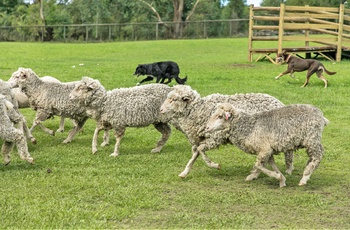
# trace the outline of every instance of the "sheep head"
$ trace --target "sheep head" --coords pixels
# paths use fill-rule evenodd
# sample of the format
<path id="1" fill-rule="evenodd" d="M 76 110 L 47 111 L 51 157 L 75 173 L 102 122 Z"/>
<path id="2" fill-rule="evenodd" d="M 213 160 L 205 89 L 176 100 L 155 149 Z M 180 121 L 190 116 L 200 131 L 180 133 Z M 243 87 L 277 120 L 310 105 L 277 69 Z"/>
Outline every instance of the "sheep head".
<path id="1" fill-rule="evenodd" d="M 222 130 L 230 127 L 230 120 L 234 118 L 239 112 L 239 110 L 235 109 L 231 104 L 227 103 L 218 103 L 215 111 L 211 116 L 207 124 L 206 129 L 207 132 L 212 132 L 218 130 Z"/>
<path id="2" fill-rule="evenodd" d="M 91 102 L 91 101 L 97 97 L 103 96 L 105 93 L 105 89 L 98 80 L 93 79 L 89 77 L 83 77 L 81 81 L 75 85 L 74 89 L 71 92 L 69 96 L 71 100 L 77 100 L 82 101 L 86 104 Z"/>
<path id="3" fill-rule="evenodd" d="M 180 114 L 184 112 L 188 106 L 189 105 L 199 98 L 200 98 L 200 96 L 196 91 L 191 89 L 189 86 L 185 85 L 176 85 L 172 91 L 168 93 L 166 100 L 165 100 L 160 109 L 160 112 L 169 114 L 171 113 L 175 114 L 176 113 Z"/>

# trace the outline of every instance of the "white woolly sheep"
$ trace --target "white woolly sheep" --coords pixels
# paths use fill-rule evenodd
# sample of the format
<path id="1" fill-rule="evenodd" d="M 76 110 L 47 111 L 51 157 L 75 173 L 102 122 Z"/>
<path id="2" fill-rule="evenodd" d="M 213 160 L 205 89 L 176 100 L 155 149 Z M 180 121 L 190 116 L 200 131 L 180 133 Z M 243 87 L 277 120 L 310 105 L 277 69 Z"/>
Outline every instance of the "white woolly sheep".
<path id="1" fill-rule="evenodd" d="M 14 109 L 18 115 L 19 114 L 21 116 L 21 120 L 22 121 L 18 122 L 18 127 L 33 144 L 36 144 L 36 140 L 32 135 L 29 130 L 26 124 L 25 118 L 24 117 L 20 112 L 18 109 L 18 102 L 15 97 L 14 93 L 11 88 L 9 84 L 7 82 L 0 80 L 0 94 L 4 95 L 9 102 L 10 102 L 14 105 Z"/>
<path id="2" fill-rule="evenodd" d="M 29 100 L 27 96 L 22 92 L 18 86 L 18 81 L 20 73 L 21 68 L 22 70 L 21 66 L 18 70 L 13 73 L 11 77 L 7 82 L 10 86 L 14 95 L 14 96 L 18 103 L 18 108 L 29 108 L 30 106 Z M 45 76 L 40 78 L 42 81 L 46 82 L 61 83 L 59 80 L 53 77 L 49 76 Z M 65 119 L 62 115 L 61 118 L 59 128 L 56 132 L 63 132 L 64 130 L 64 119 Z"/>
<path id="3" fill-rule="evenodd" d="M 277 99 L 267 94 L 241 94 L 229 95 L 213 94 L 203 98 L 194 90 L 190 86 L 182 85 L 175 85 L 173 90 L 168 94 L 167 98 L 161 107 L 161 113 L 164 113 L 171 118 L 169 123 L 173 125 L 186 135 L 192 147 L 192 157 L 187 164 L 185 170 L 178 175 L 181 177 L 185 177 L 190 171 L 196 159 L 200 155 L 209 167 L 220 169 L 220 165 L 211 161 L 206 155 L 204 151 L 212 149 L 229 142 L 227 138 L 222 135 L 215 133 L 209 136 L 205 135 L 206 124 L 209 119 L 209 115 L 216 109 L 216 104 L 222 102 L 227 102 L 233 105 L 237 108 L 241 109 L 249 113 L 264 111 L 283 106 L 285 105 Z M 286 166 L 289 173 L 293 170 L 293 154 L 286 153 Z"/>
<path id="4" fill-rule="evenodd" d="M 81 81 L 70 94 L 71 101 L 78 101 L 86 107 L 89 115 L 97 121 L 92 144 L 92 153 L 97 153 L 97 138 L 100 130 L 108 130 L 113 129 L 115 133 L 116 141 L 114 152 L 109 156 L 118 156 L 121 139 L 124 134 L 126 127 L 144 127 L 153 124 L 158 131 L 163 135 L 152 152 L 160 152 L 170 135 L 171 131 L 170 127 L 160 115 L 159 110 L 161 105 L 165 99 L 168 92 L 172 89 L 164 84 L 152 84 L 127 88 L 122 88 L 106 91 L 99 81 L 88 77 L 83 77 Z"/>
<path id="5" fill-rule="evenodd" d="M 29 99 L 30 105 L 36 112 L 36 116 L 33 122 L 33 125 L 30 130 L 32 132 L 34 128 L 38 125 L 46 132 L 54 136 L 54 131 L 47 128 L 42 125 L 41 122 L 56 115 L 70 118 L 74 121 L 76 125 L 69 133 L 67 138 L 62 143 L 67 143 L 71 142 L 73 138 L 82 128 L 88 118 L 85 108 L 77 106 L 76 103 L 69 100 L 69 94 L 75 86 L 76 82 L 65 83 L 43 82 L 30 68 L 20 68 L 17 81 L 19 86 Z"/>
<path id="6" fill-rule="evenodd" d="M 12 103 L 6 100 L 6 96 L 0 94 L 0 121 L 1 119 L 0 128 L 0 139 L 4 140 L 1 151 L 4 157 L 5 166 L 10 163 L 11 159 L 10 155 L 15 143 L 17 146 L 18 152 L 21 158 L 22 159 L 27 161 L 32 164 L 34 162 L 33 158 L 29 155 L 26 139 L 22 132 L 13 126 L 13 122 L 19 122 L 22 120 L 22 116 L 16 112 Z"/>
<path id="7" fill-rule="evenodd" d="M 258 155 L 254 168 L 251 173 L 246 179 L 248 181 L 256 179 L 261 172 L 278 180 L 280 187 L 284 187 L 286 179 L 276 166 L 272 171 L 263 166 L 276 154 L 283 152 L 292 152 L 298 149 L 305 148 L 309 158 L 307 165 L 303 173 L 303 176 L 299 183 L 300 186 L 306 184 L 314 170 L 318 167 L 322 158 L 324 151 L 323 147 L 321 143 L 323 129 L 329 122 L 323 115 L 322 111 L 311 105 L 298 104 L 285 106 L 268 111 L 252 114 L 248 114 L 235 108 L 231 104 L 225 103 L 219 103 L 216 110 L 212 115 L 207 125 L 207 132 L 218 130 L 222 130 L 224 135 L 228 134 L 230 142 L 245 152 Z"/>

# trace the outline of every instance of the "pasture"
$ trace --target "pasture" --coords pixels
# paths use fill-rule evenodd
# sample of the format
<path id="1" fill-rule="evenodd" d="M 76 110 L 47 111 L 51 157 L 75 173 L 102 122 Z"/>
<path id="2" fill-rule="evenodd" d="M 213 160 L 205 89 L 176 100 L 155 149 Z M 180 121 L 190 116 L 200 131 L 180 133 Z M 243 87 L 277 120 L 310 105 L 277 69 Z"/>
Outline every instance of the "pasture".
<path id="1" fill-rule="evenodd" d="M 50 136 L 38 128 L 32 133 L 38 140 L 38 145 L 28 144 L 29 150 L 35 161 L 34 166 L 20 160 L 16 148 L 12 154 L 12 162 L 7 167 L 0 163 L 0 218 L 1 228 L 52 229 L 84 228 L 153 229 L 169 228 L 174 229 L 226 229 L 230 228 L 247 229 L 346 229 L 350 228 L 350 141 L 349 60 L 334 64 L 326 60 L 322 60 L 326 68 L 338 74 L 331 76 L 325 75 L 329 82 L 328 88 L 324 89 L 324 83 L 315 76 L 311 77 L 310 84 L 305 88 L 300 87 L 304 82 L 306 73 L 296 73 L 296 79 L 286 76 L 274 81 L 275 76 L 286 69 L 286 65 L 274 65 L 267 61 L 248 63 L 248 38 L 228 39 L 148 41 L 132 42 L 76 44 L 46 43 L 0 43 L 0 78 L 6 81 L 18 67 L 32 68 L 39 76 L 51 75 L 62 81 L 75 81 L 86 75 L 98 79 L 108 89 L 134 86 L 141 80 L 132 75 L 139 64 L 168 60 L 176 61 L 180 67 L 180 77 L 188 76 L 188 83 L 203 96 L 215 93 L 229 94 L 257 92 L 270 94 L 286 104 L 305 103 L 316 105 L 330 121 L 323 134 L 324 156 L 319 168 L 315 170 L 307 185 L 302 187 L 297 186 L 308 158 L 304 150 L 296 151 L 294 163 L 294 171 L 292 175 L 285 174 L 287 186 L 280 189 L 276 180 L 261 174 L 257 180 L 246 182 L 246 178 L 255 162 L 255 156 L 247 154 L 230 145 L 206 152 L 210 158 L 221 165 L 221 170 L 209 169 L 199 157 L 190 174 L 184 179 L 178 178 L 191 156 L 191 148 L 185 136 L 174 128 L 171 136 L 161 153 L 150 153 L 160 135 L 153 127 L 139 128 L 128 128 L 121 144 L 120 155 L 116 158 L 109 157 L 114 147 L 114 139 L 111 135 L 111 145 L 99 149 L 95 155 L 91 155 L 91 143 L 95 122 L 91 119 L 70 144 L 61 144 L 73 124 L 67 119 L 65 132 Z M 30 127 L 35 114 L 32 109 L 22 109 Z M 58 117 L 43 123 L 52 129 L 57 129 L 60 121 Z M 278 167 L 284 172 L 284 154 L 275 157 Z M 102 132 L 98 141 L 102 143 Z"/>

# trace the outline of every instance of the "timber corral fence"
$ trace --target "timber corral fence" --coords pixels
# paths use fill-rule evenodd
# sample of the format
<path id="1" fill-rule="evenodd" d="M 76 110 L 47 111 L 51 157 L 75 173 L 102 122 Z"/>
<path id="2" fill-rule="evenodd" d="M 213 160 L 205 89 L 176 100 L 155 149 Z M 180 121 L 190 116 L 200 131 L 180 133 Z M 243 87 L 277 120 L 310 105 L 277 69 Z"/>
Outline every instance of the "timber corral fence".
<path id="1" fill-rule="evenodd" d="M 120 41 L 151 40 L 174 39 L 173 33 L 176 23 L 172 22 L 166 22 L 162 23 L 156 22 L 150 22 L 148 23 L 121 23 L 99 24 L 83 24 L 34 26 L 0 26 L 0 41 L 48 41 L 71 42 L 77 41 L 84 42 L 97 42 Z M 248 32 L 248 19 L 231 19 L 229 20 L 213 20 L 191 21 L 181 23 L 181 32 L 178 38 L 186 39 L 197 38 L 225 38 L 232 37 L 247 36 Z"/>
<path id="2" fill-rule="evenodd" d="M 350 9 L 345 9 L 342 3 L 339 8 L 331 7 L 290 6 L 286 6 L 282 4 L 278 7 L 258 7 L 250 6 L 249 29 L 249 48 L 248 60 L 253 62 L 253 54 L 259 55 L 256 61 L 266 58 L 275 63 L 273 55 L 276 55 L 284 50 L 290 53 L 306 53 L 306 57 L 311 57 L 311 54 L 320 55 L 330 60 L 339 62 L 341 58 L 350 56 Z"/>

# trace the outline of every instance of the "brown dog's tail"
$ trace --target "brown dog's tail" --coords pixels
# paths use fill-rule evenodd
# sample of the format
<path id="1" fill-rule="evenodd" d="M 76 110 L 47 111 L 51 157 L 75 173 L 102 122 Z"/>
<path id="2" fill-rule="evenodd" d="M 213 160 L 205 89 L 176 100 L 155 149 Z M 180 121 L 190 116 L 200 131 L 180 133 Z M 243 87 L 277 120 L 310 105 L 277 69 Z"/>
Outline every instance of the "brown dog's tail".
<path id="1" fill-rule="evenodd" d="M 324 70 L 328 75 L 333 75 L 337 73 L 335 72 L 328 71 L 325 67 Z"/>
<path id="2" fill-rule="evenodd" d="M 337 73 L 336 72 L 332 72 L 327 70 L 322 64 L 319 68 L 320 69 L 321 69 L 329 75 L 333 75 Z"/>

